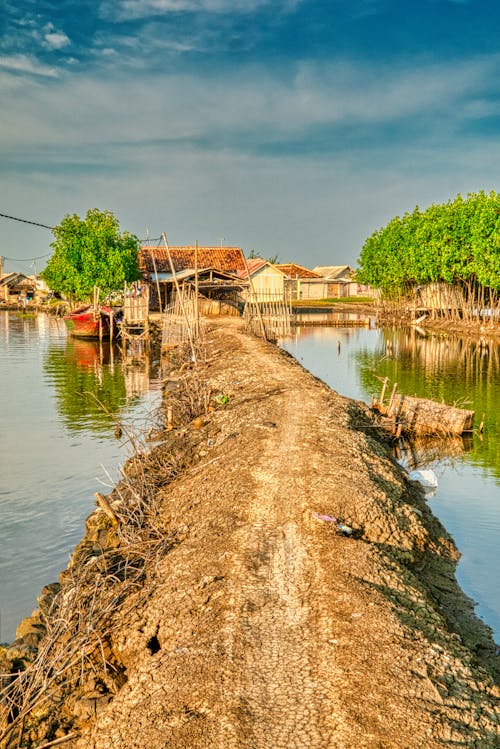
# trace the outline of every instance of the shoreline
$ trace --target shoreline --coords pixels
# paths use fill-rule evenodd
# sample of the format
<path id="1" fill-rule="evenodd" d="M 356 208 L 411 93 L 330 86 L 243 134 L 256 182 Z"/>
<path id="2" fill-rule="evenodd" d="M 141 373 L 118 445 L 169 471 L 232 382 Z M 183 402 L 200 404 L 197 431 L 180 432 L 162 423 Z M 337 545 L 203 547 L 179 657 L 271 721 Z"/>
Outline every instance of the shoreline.
<path id="1" fill-rule="evenodd" d="M 175 359 L 166 386 L 166 401 L 174 410 L 175 426 L 150 453 L 128 461 L 124 479 L 87 520 L 86 534 L 57 584 L 43 589 L 38 614 L 20 624 L 20 641 L 0 653 L 0 662 L 27 666 L 38 648 L 38 670 L 43 669 L 42 652 L 67 654 L 68 627 L 85 652 L 48 690 L 57 707 L 28 711 L 21 746 L 32 747 L 67 736 L 67 747 L 245 747 L 293 746 L 358 747 L 439 747 L 445 739 L 483 747 L 497 746 L 500 661 L 488 627 L 477 618 L 454 576 L 458 553 L 450 536 L 432 514 L 421 493 L 391 457 L 365 406 L 335 393 L 284 352 L 242 332 L 239 320 L 211 321 L 204 361 L 194 370 Z M 87 589 L 96 577 L 85 578 L 92 565 L 109 585 L 109 619 L 91 623 L 96 639 L 78 629 L 76 613 L 88 615 L 95 601 Z M 351 538 L 317 515 L 340 518 L 355 531 Z M 57 630 L 63 612 L 67 628 Z M 77 610 L 69 605 L 80 597 Z"/>

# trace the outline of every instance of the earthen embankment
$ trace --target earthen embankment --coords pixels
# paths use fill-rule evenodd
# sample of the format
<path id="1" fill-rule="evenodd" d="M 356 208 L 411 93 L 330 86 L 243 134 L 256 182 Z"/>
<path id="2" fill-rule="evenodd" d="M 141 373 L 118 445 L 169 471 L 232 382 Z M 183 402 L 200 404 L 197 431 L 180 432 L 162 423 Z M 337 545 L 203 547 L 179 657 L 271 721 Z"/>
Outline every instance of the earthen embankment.
<path id="1" fill-rule="evenodd" d="M 32 681 L 33 707 L 4 740 L 4 745 L 38 747 L 58 741 L 73 749 L 308 749 L 494 747 L 499 746 L 499 663 L 494 644 L 453 577 L 458 553 L 450 536 L 433 516 L 420 492 L 391 457 L 389 446 L 380 438 L 366 408 L 333 392 L 277 348 L 245 334 L 235 319 L 215 324 L 207 333 L 204 357 L 196 366 L 173 360 L 165 384 L 165 403 L 170 427 L 148 456 L 137 456 L 127 466 L 123 483 L 107 497 L 108 513 L 100 506 L 87 522 L 87 534 L 57 586 L 46 592 L 37 621 L 46 634 L 34 637 L 40 652 L 36 666 L 44 678 Z M 13 707 L 3 726 L 15 720 L 23 705 Z M 353 532 L 343 533 L 339 520 Z"/>

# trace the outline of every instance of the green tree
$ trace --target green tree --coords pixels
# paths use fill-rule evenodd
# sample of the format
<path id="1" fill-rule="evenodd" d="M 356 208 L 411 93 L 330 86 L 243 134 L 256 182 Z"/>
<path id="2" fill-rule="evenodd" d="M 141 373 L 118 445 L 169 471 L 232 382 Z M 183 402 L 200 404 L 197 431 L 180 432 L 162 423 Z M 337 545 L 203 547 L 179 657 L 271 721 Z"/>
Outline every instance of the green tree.
<path id="1" fill-rule="evenodd" d="M 261 253 L 259 253 L 252 249 L 248 255 L 248 259 L 265 259 Z M 276 264 L 280 262 L 280 258 L 278 254 L 277 254 L 267 258 L 267 262 L 271 263 L 272 264 Z"/>
<path id="2" fill-rule="evenodd" d="M 471 290 L 478 284 L 489 293 L 497 294 L 500 290 L 500 197 L 494 190 L 488 194 L 482 191 L 478 193 L 469 193 L 465 200 L 460 194 L 452 201 L 439 205 L 432 205 L 422 212 L 417 206 L 411 214 L 393 218 L 386 226 L 376 231 L 366 240 L 361 252 L 357 274 L 361 283 L 368 283 L 380 288 L 386 297 L 396 297 L 407 292 L 416 285 L 439 281 L 461 285 Z"/>
<path id="3" fill-rule="evenodd" d="M 74 299 L 83 301 L 91 298 L 94 286 L 98 286 L 105 297 L 109 292 L 121 289 L 125 281 L 130 282 L 138 279 L 140 275 L 138 260 L 140 241 L 135 235 L 120 232 L 119 224 L 112 212 L 90 209 L 83 221 L 75 214 L 65 216 L 59 225 L 54 228 L 53 255 L 41 275 L 52 290 Z"/>

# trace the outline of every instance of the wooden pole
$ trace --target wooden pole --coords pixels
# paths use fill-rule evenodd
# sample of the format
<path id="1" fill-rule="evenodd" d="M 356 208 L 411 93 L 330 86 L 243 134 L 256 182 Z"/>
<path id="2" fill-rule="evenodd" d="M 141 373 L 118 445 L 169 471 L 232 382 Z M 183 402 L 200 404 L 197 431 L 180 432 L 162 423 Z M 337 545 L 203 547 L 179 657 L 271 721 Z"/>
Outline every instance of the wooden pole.
<path id="1" fill-rule="evenodd" d="M 384 377 L 383 383 L 379 400 L 380 406 L 383 407 L 383 402 L 385 395 L 386 390 L 388 383 L 388 377 Z"/>
<path id="2" fill-rule="evenodd" d="M 178 281 L 168 245 L 166 234 L 164 232 L 162 236 L 165 246 L 174 282 L 176 289 L 178 301 L 182 314 L 185 318 L 187 331 L 192 355 L 193 362 L 196 361 L 196 357 L 191 329 L 188 317 L 186 313 Z"/>
<path id="3" fill-rule="evenodd" d="M 158 276 L 156 263 L 154 255 L 154 253 L 150 247 L 151 256 L 154 270 L 158 297 L 158 301 L 160 314 L 162 313 L 162 305 L 160 288 Z"/>
<path id="4" fill-rule="evenodd" d="M 199 309 L 198 294 L 199 290 L 198 273 L 198 240 L 196 240 L 195 247 L 195 336 L 198 337 L 199 335 Z"/>
<path id="5" fill-rule="evenodd" d="M 262 335 L 263 339 L 267 342 L 267 339 L 264 322 L 261 313 L 258 301 L 256 300 L 256 308 Z M 249 270 L 248 264 L 246 259 L 244 253 L 242 253 L 243 260 L 249 283 L 251 294 L 256 297 L 255 291 L 252 279 Z"/>

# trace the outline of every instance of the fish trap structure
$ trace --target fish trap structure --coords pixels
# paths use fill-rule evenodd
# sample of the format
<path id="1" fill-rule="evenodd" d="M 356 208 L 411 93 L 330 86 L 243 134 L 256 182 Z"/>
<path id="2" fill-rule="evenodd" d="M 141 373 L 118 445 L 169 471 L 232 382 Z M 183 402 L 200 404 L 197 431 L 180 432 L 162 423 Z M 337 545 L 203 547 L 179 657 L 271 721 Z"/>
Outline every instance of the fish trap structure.
<path id="1" fill-rule="evenodd" d="M 394 384 L 388 403 L 383 403 L 388 383 L 388 378 L 384 378 L 379 399 L 373 397 L 371 405 L 372 409 L 379 412 L 392 426 L 392 430 L 398 438 L 401 434 L 414 435 L 428 435 L 445 436 L 460 435 L 473 432 L 475 411 L 456 407 L 423 398 L 408 396 L 397 392 L 397 383 Z"/>
<path id="2" fill-rule="evenodd" d="M 196 292 L 190 285 L 182 288 L 174 297 L 172 301 L 163 312 L 162 321 L 162 350 L 166 350 L 179 344 L 188 343 L 192 346 L 194 342 L 199 336 L 201 332 L 201 325 L 199 317 L 198 303 Z"/>
<path id="3" fill-rule="evenodd" d="M 251 292 L 244 306 L 243 316 L 247 329 L 257 336 L 261 336 L 269 340 L 274 340 L 291 334 L 291 322 L 292 316 L 290 303 L 280 294 L 267 293 L 260 291 L 257 293 Z"/>
<path id="4" fill-rule="evenodd" d="M 123 317 L 121 323 L 121 335 L 124 342 L 147 338 L 149 331 L 149 286 L 135 282 L 131 284 L 125 283 L 123 301 Z"/>

